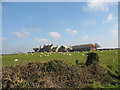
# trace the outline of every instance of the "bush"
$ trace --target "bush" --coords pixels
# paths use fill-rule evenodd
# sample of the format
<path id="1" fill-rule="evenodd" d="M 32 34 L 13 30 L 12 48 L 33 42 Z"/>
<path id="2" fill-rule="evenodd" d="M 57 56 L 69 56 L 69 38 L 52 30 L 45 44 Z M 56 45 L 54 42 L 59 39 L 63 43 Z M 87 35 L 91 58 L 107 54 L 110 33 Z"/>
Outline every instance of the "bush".
<path id="1" fill-rule="evenodd" d="M 30 63 L 22 65 L 18 65 L 9 67 L 4 67 L 2 73 L 3 73 L 2 82 L 3 83 L 2 86 L 4 88 L 82 88 L 99 88 L 104 81 L 104 85 L 106 85 L 109 83 L 111 86 L 112 84 L 112 83 L 116 83 L 116 81 L 110 80 L 108 78 L 112 79 L 108 76 L 109 74 L 99 65 L 94 65 L 92 64 L 88 66 L 81 67 L 81 65 L 75 65 L 73 66 L 66 63 L 62 61 L 58 60 L 53 60 L 55 61 L 50 61 L 46 63 Z M 7 78 L 7 82 L 6 80 Z M 115 85 L 117 84 L 113 84 Z"/>
<path id="2" fill-rule="evenodd" d="M 87 58 L 86 63 L 87 66 L 93 64 L 93 63 L 98 64 L 99 60 L 99 58 L 98 54 L 94 53 L 88 53 L 87 56 L 88 54 Z"/>
<path id="3" fill-rule="evenodd" d="M 106 65 L 102 66 L 108 71 L 108 74 L 114 78 L 118 79 L 119 81 L 120 79 L 120 70 L 119 72 L 118 68 L 119 70 L 118 65 Z"/>

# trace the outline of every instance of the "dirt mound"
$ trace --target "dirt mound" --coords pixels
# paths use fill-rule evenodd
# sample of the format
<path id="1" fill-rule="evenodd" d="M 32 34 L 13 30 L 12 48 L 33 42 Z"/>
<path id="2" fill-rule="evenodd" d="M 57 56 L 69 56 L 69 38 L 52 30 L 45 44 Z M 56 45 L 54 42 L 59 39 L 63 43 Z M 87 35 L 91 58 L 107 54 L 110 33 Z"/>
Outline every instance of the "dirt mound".
<path id="1" fill-rule="evenodd" d="M 91 83 L 94 82 L 99 82 L 104 84 L 107 83 L 107 79 L 108 81 L 110 77 L 109 76 L 107 73 L 108 72 L 101 67 L 102 66 L 96 65 L 84 66 L 85 67 L 78 65 L 69 65 L 66 63 L 62 61 L 56 60 L 45 63 L 30 63 L 23 65 L 19 65 L 8 67 L 3 68 L 2 75 L 3 75 L 2 80 L 3 85 L 1 86 L 4 88 L 82 88 L 86 87 L 86 85 Z"/>

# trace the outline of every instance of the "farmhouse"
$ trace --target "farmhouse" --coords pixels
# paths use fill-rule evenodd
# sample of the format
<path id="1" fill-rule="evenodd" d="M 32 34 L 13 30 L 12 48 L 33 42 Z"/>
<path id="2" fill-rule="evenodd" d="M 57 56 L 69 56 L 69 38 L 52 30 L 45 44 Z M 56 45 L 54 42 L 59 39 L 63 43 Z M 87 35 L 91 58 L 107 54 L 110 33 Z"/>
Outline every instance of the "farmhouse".
<path id="1" fill-rule="evenodd" d="M 37 50 L 35 52 L 39 51 L 39 52 L 73 52 L 73 51 L 79 51 L 80 53 L 81 51 L 90 51 L 90 50 L 97 50 L 97 47 L 101 47 L 96 43 L 95 44 L 83 44 L 83 45 L 74 45 L 74 46 L 63 46 L 63 45 L 59 49 L 58 46 L 55 47 L 53 44 L 50 44 L 50 45 L 44 45 L 42 49 L 40 45 L 40 48 L 37 48 Z M 34 48 L 33 48 L 34 51 Z M 39 50 L 38 50 L 39 49 Z"/>
<path id="2" fill-rule="evenodd" d="M 40 45 L 39 53 L 40 52 L 49 52 L 54 51 L 52 52 L 57 52 L 58 48 L 59 47 L 55 46 L 57 47 L 53 46 L 53 44 L 49 45 L 44 45 L 42 49 Z"/>

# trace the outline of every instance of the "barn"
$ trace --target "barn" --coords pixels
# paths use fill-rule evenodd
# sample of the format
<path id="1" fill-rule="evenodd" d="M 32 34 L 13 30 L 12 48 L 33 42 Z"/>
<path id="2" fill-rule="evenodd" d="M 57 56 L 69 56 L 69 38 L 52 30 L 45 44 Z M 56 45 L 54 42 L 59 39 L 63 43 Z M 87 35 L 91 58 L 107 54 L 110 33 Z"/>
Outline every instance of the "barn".
<path id="1" fill-rule="evenodd" d="M 50 51 L 55 52 L 69 52 L 80 51 L 78 52 L 84 51 L 97 50 L 98 47 L 101 47 L 96 43 L 94 44 L 86 44 L 80 45 L 68 46 L 64 46 L 62 45 L 59 49 L 57 45 L 56 47 L 52 44 L 48 45 L 44 45 L 42 49 L 40 45 L 40 49 L 39 47 L 37 50 L 39 49 L 39 52 L 52 52 Z M 33 49 L 34 49 L 34 48 L 33 47 Z"/>
<path id="2" fill-rule="evenodd" d="M 72 47 L 72 51 L 81 51 L 79 52 L 84 51 L 97 50 L 97 46 L 98 47 L 100 46 L 96 44 L 85 44 L 81 45 L 75 45 L 70 47 Z"/>

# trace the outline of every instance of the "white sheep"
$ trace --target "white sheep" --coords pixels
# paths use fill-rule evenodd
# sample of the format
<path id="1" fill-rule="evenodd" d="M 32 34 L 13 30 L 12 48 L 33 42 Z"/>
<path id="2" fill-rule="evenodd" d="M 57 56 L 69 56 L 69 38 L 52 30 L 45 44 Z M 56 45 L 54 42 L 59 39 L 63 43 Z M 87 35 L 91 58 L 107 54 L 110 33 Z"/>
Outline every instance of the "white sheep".
<path id="1" fill-rule="evenodd" d="M 71 54 L 68 55 L 71 56 Z"/>
<path id="2" fill-rule="evenodd" d="M 65 53 L 62 54 L 65 55 Z"/>
<path id="3" fill-rule="evenodd" d="M 40 56 L 41 58 L 41 55 Z"/>
<path id="4" fill-rule="evenodd" d="M 84 56 L 84 54 L 81 55 Z"/>
<path id="5" fill-rule="evenodd" d="M 16 62 L 18 62 L 18 59 L 13 60 Z"/>
<path id="6" fill-rule="evenodd" d="M 25 53 L 25 56 L 29 55 Z"/>

